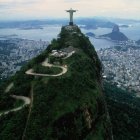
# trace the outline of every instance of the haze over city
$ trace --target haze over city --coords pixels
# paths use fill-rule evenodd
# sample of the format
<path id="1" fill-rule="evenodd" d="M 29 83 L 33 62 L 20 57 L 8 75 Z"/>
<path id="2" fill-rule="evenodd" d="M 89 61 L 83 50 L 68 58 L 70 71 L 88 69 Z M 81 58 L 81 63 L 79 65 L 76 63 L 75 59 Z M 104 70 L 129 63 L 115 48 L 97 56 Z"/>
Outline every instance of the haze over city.
<path id="1" fill-rule="evenodd" d="M 103 1 L 95 0 L 0 0 L 0 19 L 3 20 L 11 20 L 30 19 L 37 19 L 56 18 L 67 18 L 67 14 L 63 11 L 70 8 L 71 8 L 79 10 L 79 12 L 77 12 L 75 16 L 78 17 L 87 17 L 102 16 L 107 17 L 136 19 L 140 19 L 139 12 L 140 14 L 140 1 L 138 0 L 132 0 L 134 1 L 128 0 L 101 0 Z"/>

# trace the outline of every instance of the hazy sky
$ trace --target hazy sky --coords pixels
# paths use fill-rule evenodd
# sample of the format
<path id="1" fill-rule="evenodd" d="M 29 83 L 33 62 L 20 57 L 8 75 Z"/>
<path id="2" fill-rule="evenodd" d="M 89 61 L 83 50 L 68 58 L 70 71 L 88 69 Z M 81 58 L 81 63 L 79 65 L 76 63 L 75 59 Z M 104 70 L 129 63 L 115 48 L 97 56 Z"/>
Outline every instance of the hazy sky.
<path id="1" fill-rule="evenodd" d="M 92 16 L 114 17 L 127 18 L 140 19 L 140 0 L 0 0 L 0 20 L 4 20 L 13 19 L 13 20 L 18 19 L 36 19 L 48 17 L 54 17 L 67 18 L 68 15 L 64 10 L 72 8 L 78 10 L 78 11 L 75 15 L 75 16 L 80 17 L 94 17 Z"/>

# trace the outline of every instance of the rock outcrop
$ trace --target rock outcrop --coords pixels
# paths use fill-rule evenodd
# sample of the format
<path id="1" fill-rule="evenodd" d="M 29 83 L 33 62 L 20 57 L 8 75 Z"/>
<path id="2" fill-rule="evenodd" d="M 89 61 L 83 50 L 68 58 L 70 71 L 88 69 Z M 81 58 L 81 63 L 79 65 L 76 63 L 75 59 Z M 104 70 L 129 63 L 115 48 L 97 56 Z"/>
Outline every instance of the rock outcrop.
<path id="1" fill-rule="evenodd" d="M 112 32 L 108 34 L 102 35 L 99 37 L 106 37 L 112 39 L 110 40 L 121 41 L 127 41 L 128 39 L 126 35 L 125 35 L 121 32 L 120 31 L 118 24 L 117 26 L 116 24 L 113 28 Z"/>

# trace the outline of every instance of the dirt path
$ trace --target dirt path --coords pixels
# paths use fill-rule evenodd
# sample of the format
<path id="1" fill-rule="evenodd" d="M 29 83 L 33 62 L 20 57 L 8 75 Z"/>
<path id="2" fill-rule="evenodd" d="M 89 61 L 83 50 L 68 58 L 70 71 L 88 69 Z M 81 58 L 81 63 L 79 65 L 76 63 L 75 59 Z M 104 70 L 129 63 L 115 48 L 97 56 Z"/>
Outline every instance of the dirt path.
<path id="1" fill-rule="evenodd" d="M 22 136 L 22 140 L 26 139 L 25 138 L 25 136 L 27 129 L 27 128 L 31 114 L 32 109 L 33 105 L 33 85 L 32 83 L 31 92 L 30 90 L 31 96 L 31 101 L 29 109 L 29 113 L 28 114 L 26 123 L 24 131 Z"/>
<path id="2" fill-rule="evenodd" d="M 10 83 L 7 87 L 5 91 L 5 93 L 7 93 L 11 90 L 14 85 L 14 83 Z"/>
<path id="3" fill-rule="evenodd" d="M 34 74 L 33 69 L 30 69 L 25 72 L 27 75 L 40 76 L 42 76 L 47 77 L 45 76 L 51 77 L 55 77 L 60 76 L 66 73 L 67 71 L 67 66 L 63 67 L 65 66 L 59 66 L 51 64 L 48 63 L 48 59 L 46 59 L 43 63 L 42 61 L 42 66 L 49 67 L 57 67 L 62 69 L 62 72 L 58 74 L 54 75 L 44 74 L 39 73 L 35 73 Z M 22 140 L 26 139 L 25 138 L 25 136 L 27 129 L 27 128 L 31 114 L 32 109 L 33 105 L 33 86 L 32 84 L 31 93 L 31 101 L 28 115 L 25 128 L 22 136 Z"/>
<path id="4" fill-rule="evenodd" d="M 21 100 L 25 102 L 24 103 L 22 106 L 9 110 L 2 113 L 0 113 L 0 116 L 8 114 L 11 112 L 15 112 L 20 110 L 25 107 L 25 106 L 30 104 L 31 101 L 30 98 L 22 96 L 12 95 L 11 96 L 11 97 L 17 100 Z"/>
<path id="5" fill-rule="evenodd" d="M 15 112 L 20 110 L 27 105 L 32 104 L 30 105 L 29 116 L 30 116 L 32 106 L 33 102 L 33 90 L 32 88 L 31 95 L 31 99 L 27 97 L 23 96 L 11 95 L 11 97 L 17 100 L 21 100 L 25 102 L 24 103 L 22 106 L 6 111 L 2 113 L 0 113 L 0 116 L 5 115 L 11 112 Z M 26 72 L 27 75 L 42 76 L 46 77 L 44 76 L 55 77 L 60 76 L 66 73 L 67 71 L 67 66 L 59 66 L 51 64 L 48 63 L 48 59 L 46 59 L 43 63 L 42 61 L 42 66 L 49 67 L 57 67 L 62 69 L 62 72 L 58 74 L 54 75 L 45 74 L 35 73 L 34 74 L 33 69 L 30 69 L 27 71 Z M 8 93 L 14 85 L 14 83 L 10 83 L 5 90 L 5 93 Z M 29 120 L 29 117 L 28 118 Z"/>
<path id="6" fill-rule="evenodd" d="M 52 75 L 48 74 L 44 74 L 38 73 L 33 72 L 33 69 L 30 69 L 25 72 L 27 75 L 39 76 L 48 77 L 55 77 L 60 76 L 66 73 L 67 71 L 67 66 L 61 66 L 50 64 L 48 63 L 48 59 L 46 59 L 43 63 L 42 61 L 42 66 L 49 67 L 55 67 L 63 69 L 62 70 L 62 72 L 58 74 Z"/>
<path id="7" fill-rule="evenodd" d="M 26 123 L 24 131 L 22 136 L 22 140 L 26 139 L 25 138 L 25 136 L 27 129 L 27 128 L 29 121 L 31 113 L 31 112 L 33 105 L 33 86 L 32 84 L 31 91 L 31 99 L 27 97 L 23 96 L 11 95 L 11 97 L 17 100 L 21 100 L 25 102 L 24 103 L 22 106 L 6 111 L 0 114 L 0 116 L 5 115 L 11 112 L 15 112 L 20 110 L 26 106 L 26 105 L 30 105 L 29 112 L 28 114 Z M 67 66 L 61 66 L 50 64 L 48 63 L 48 59 L 46 59 L 43 63 L 42 61 L 42 66 L 49 67 L 54 67 L 61 68 L 62 70 L 62 72 L 58 74 L 54 75 L 44 74 L 39 73 L 35 73 L 34 74 L 33 69 L 30 69 L 25 72 L 28 75 L 38 76 L 42 76 L 47 77 L 45 76 L 51 77 L 55 77 L 60 76 L 66 73 L 67 71 Z M 14 83 L 10 83 L 8 87 L 6 88 L 5 93 L 8 93 L 14 85 Z M 73 54 L 70 54 L 67 58 L 71 56 Z"/>
<path id="8" fill-rule="evenodd" d="M 25 106 L 30 104 L 31 101 L 30 98 L 24 96 L 10 95 L 11 97 L 17 100 L 21 100 L 25 103 L 19 107 L 5 111 L 5 112 L 0 113 L 0 116 L 9 114 L 11 112 L 15 112 L 20 110 L 25 107 Z M 5 93 L 7 93 L 13 88 L 14 84 L 13 82 L 9 84 L 5 90 Z"/>

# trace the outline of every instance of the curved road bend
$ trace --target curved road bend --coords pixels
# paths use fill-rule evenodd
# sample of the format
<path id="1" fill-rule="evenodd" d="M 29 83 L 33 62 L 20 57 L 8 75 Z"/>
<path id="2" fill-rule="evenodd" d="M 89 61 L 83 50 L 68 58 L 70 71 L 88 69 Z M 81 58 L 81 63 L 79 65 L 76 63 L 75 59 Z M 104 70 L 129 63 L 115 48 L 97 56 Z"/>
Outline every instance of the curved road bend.
<path id="1" fill-rule="evenodd" d="M 63 69 L 62 70 L 62 72 L 58 74 L 54 75 L 46 74 L 37 73 L 33 72 L 33 69 L 30 69 L 25 72 L 27 75 L 40 76 L 47 77 L 45 76 L 51 77 L 55 77 L 60 76 L 66 73 L 67 71 L 67 65 L 66 67 L 62 66 L 52 65 L 54 64 L 49 64 L 47 58 L 43 63 L 42 61 L 42 66 L 49 67 L 55 67 Z"/>
<path id="2" fill-rule="evenodd" d="M 33 104 L 33 87 L 32 85 L 31 94 L 31 99 L 27 97 L 23 96 L 11 95 L 11 97 L 17 100 L 23 100 L 24 102 L 24 104 L 22 106 L 6 111 L 2 113 L 0 113 L 0 116 L 5 115 L 11 112 L 15 112 L 20 110 L 25 107 L 25 106 L 30 104 L 29 114 L 28 115 L 26 125 L 23 133 L 22 140 L 24 140 L 24 138 L 26 131 L 28 123 L 30 117 L 31 111 Z M 42 61 L 42 66 L 49 67 L 57 67 L 62 69 L 62 72 L 58 74 L 54 75 L 45 74 L 35 73 L 34 74 L 33 69 L 30 69 L 25 72 L 27 75 L 42 76 L 50 76 L 55 77 L 60 76 L 66 73 L 67 71 L 67 66 L 63 67 L 65 66 L 59 66 L 51 64 L 48 63 L 48 59 L 46 59 L 43 63 Z M 10 83 L 8 87 L 6 88 L 5 93 L 8 93 L 14 85 L 14 83 Z M 71 56 L 70 54 L 67 58 Z"/>
<path id="3" fill-rule="evenodd" d="M 11 112 L 15 112 L 20 110 L 25 107 L 25 106 L 30 104 L 31 101 L 30 98 L 22 96 L 11 95 L 11 97 L 17 100 L 23 100 L 24 102 L 24 104 L 22 106 L 9 110 L 2 113 L 0 113 L 0 116 L 8 114 Z"/>
<path id="4" fill-rule="evenodd" d="M 49 67 L 54 67 L 61 68 L 62 70 L 62 72 L 58 74 L 54 75 L 44 74 L 39 73 L 35 73 L 34 74 L 33 69 L 30 69 L 25 72 L 27 75 L 41 76 L 45 76 L 43 77 L 47 76 L 52 77 L 50 76 L 55 77 L 60 76 L 66 73 L 67 71 L 67 66 L 63 67 L 65 66 L 59 66 L 51 64 L 48 63 L 48 59 L 46 59 L 43 63 L 42 61 L 42 66 Z M 0 116 L 5 115 L 11 112 L 15 112 L 21 110 L 23 108 L 27 105 L 31 104 L 31 102 L 33 102 L 30 98 L 23 96 L 11 95 L 11 97 L 17 100 L 23 100 L 24 102 L 24 104 L 22 106 L 9 110 L 2 113 L 0 113 Z M 14 85 L 13 83 L 10 83 L 7 87 L 5 91 L 5 93 L 8 93 Z M 69 58 L 71 56 L 70 54 Z"/>

